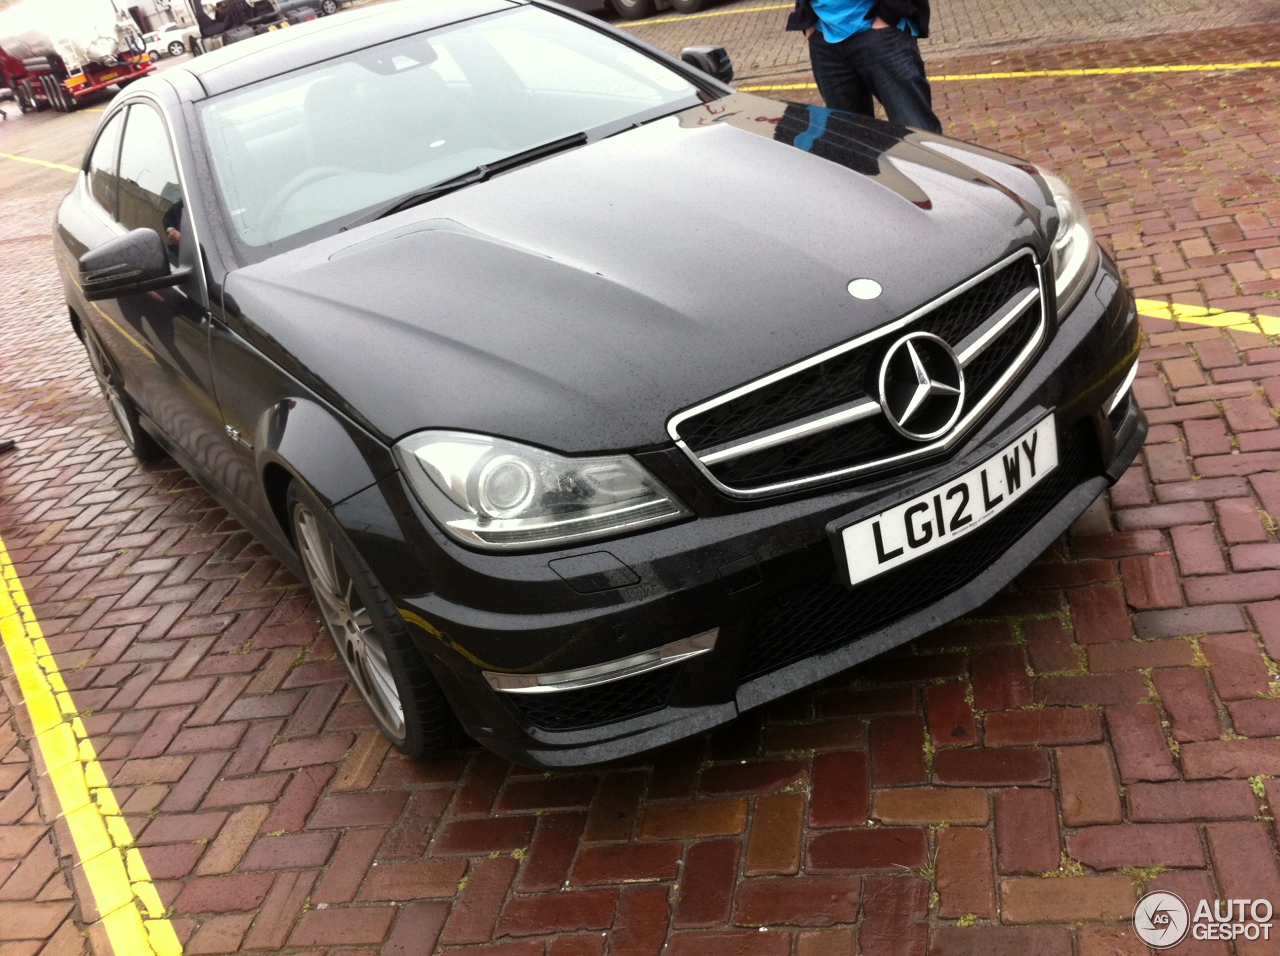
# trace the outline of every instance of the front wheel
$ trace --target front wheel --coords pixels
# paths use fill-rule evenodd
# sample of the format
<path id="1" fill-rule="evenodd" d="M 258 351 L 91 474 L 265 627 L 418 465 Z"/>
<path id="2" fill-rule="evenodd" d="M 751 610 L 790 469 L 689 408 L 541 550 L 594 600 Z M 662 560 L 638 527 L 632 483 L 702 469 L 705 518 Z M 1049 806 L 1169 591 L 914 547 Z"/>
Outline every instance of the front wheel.
<path id="1" fill-rule="evenodd" d="M 656 9 L 654 0 L 611 0 L 612 5 L 620 17 L 627 20 L 638 20 L 652 15 Z"/>
<path id="2" fill-rule="evenodd" d="M 315 495 L 295 480 L 288 490 L 287 503 L 295 545 L 324 623 L 350 679 L 383 733 L 396 747 L 411 757 L 429 757 L 451 748 L 455 739 L 455 721 L 443 694 L 413 643 L 395 606 L 355 548 Z"/>
<path id="3" fill-rule="evenodd" d="M 117 375 L 98 345 L 92 332 L 86 329 L 83 334 L 86 347 L 95 376 L 114 420 L 126 444 L 134 456 L 141 461 L 152 461 L 165 457 L 164 450 L 141 425 L 137 408 L 124 390 Z"/>
<path id="4" fill-rule="evenodd" d="M 168 45 L 168 54 L 175 57 L 184 54 L 186 50 L 185 44 L 180 40 L 173 40 Z"/>

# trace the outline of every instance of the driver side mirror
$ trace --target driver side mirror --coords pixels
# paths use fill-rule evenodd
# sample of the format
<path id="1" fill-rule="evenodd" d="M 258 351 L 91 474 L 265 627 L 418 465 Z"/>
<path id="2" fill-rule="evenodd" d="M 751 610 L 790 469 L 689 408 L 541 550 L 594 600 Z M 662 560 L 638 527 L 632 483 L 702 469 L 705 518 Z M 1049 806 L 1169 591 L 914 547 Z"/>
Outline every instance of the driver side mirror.
<path id="1" fill-rule="evenodd" d="M 191 273 L 190 267 L 172 269 L 162 239 L 152 228 L 137 228 L 85 253 L 79 260 L 80 282 L 86 298 L 90 301 L 124 296 L 176 285 L 185 280 Z"/>
<path id="2" fill-rule="evenodd" d="M 696 46 L 684 48 L 680 56 L 681 60 L 721 82 L 728 83 L 733 79 L 734 72 L 729 55 L 724 47 Z"/>

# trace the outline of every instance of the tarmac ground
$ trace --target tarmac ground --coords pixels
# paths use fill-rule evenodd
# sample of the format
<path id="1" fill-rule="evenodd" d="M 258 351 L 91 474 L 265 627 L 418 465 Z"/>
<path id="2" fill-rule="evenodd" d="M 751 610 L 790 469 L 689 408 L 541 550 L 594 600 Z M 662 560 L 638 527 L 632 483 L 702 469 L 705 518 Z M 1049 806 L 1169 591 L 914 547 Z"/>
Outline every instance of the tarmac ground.
<path id="1" fill-rule="evenodd" d="M 1275 810 L 1280 798 L 1280 33 L 1269 3 L 1186 3 L 1105 5 L 1115 20 L 1086 25 L 1068 4 L 1045 4 L 1042 32 L 991 51 L 927 50 L 937 110 L 948 133 L 1058 169 L 1081 193 L 1096 231 L 1140 299 L 1146 338 L 1135 392 L 1153 424 L 1143 455 L 1117 485 L 1015 583 L 970 617 L 713 733 L 608 769 L 552 774 L 523 770 L 474 747 L 434 762 L 408 762 L 389 749 L 347 686 L 306 590 L 173 464 L 137 465 L 118 438 L 68 320 L 50 253 L 52 213 L 70 184 L 96 113 L 11 115 L 0 130 L 0 430 L 19 443 L 0 464 L 0 956 L 245 952 L 539 956 L 776 954 L 780 956 L 1125 956 L 1151 952 L 1133 934 L 1134 901 L 1156 889 L 1188 901 L 1280 899 Z M 1172 954 L 1275 954 L 1275 939 L 1187 939 Z M 732 15 L 681 19 L 679 42 L 713 42 Z M 758 75 L 742 85 L 797 87 L 768 93 L 813 101 L 806 76 Z M 978 32 L 946 21 L 982 4 L 937 3 L 938 37 Z M 1086 44 L 1048 45 L 1058 23 L 1095 31 Z M 628 27 L 656 39 L 667 23 Z"/>

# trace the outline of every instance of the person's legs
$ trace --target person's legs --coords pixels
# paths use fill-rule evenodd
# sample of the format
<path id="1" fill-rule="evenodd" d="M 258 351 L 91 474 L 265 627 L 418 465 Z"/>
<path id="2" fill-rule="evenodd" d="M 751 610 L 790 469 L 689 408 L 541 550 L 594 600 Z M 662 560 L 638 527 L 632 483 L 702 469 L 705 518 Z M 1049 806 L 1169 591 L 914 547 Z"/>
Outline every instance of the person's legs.
<path id="1" fill-rule="evenodd" d="M 931 92 L 916 38 L 897 28 L 864 31 L 844 42 L 851 47 L 849 55 L 857 64 L 863 80 L 883 106 L 889 120 L 897 124 L 916 127 L 937 133 L 941 133 L 941 124 L 932 109 Z"/>
<path id="2" fill-rule="evenodd" d="M 815 80 L 826 107 L 871 116 L 875 115 L 871 92 L 848 55 L 845 47 L 848 41 L 838 44 L 829 44 L 818 29 L 809 38 L 809 52 Z"/>

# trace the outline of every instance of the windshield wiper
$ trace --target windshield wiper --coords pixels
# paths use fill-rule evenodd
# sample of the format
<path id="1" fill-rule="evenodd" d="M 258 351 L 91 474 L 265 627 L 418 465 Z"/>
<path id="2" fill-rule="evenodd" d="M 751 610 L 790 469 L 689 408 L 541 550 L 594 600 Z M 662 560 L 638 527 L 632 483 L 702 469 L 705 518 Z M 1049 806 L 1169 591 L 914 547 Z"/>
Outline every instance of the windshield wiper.
<path id="1" fill-rule="evenodd" d="M 498 160 L 478 166 L 471 170 L 434 184 L 422 190 L 413 192 L 396 200 L 387 206 L 353 220 L 342 227 L 343 231 L 378 220 L 429 201 L 451 192 L 486 180 L 493 175 L 563 151 L 583 145 L 587 142 L 587 132 L 580 132 L 524 150 Z"/>

